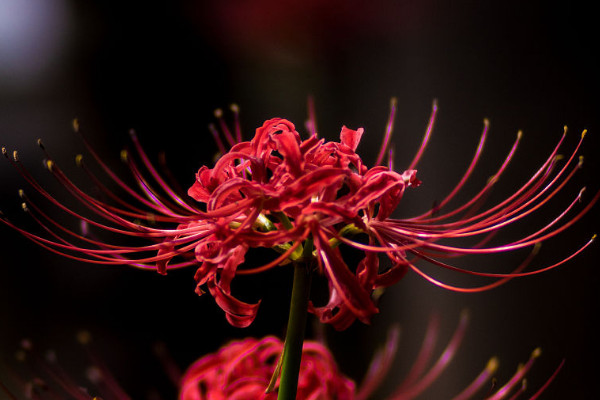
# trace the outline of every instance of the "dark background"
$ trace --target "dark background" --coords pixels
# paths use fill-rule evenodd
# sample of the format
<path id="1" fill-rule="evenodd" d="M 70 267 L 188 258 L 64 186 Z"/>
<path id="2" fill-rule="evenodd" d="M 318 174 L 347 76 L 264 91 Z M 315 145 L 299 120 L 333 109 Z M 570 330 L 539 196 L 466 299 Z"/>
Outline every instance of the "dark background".
<path id="1" fill-rule="evenodd" d="M 565 192 L 534 217 L 497 238 L 509 239 L 550 221 L 586 184 L 588 201 L 598 189 L 598 78 L 593 58 L 597 48 L 591 10 L 581 2 L 532 2 L 418 1 L 233 1 L 97 2 L 0 0 L 0 140 L 9 150 L 18 149 L 24 165 L 62 199 L 64 192 L 41 167 L 42 154 L 34 142 L 40 136 L 55 159 L 84 187 L 88 183 L 71 161 L 84 148 L 70 129 L 71 120 L 77 116 L 98 151 L 119 170 L 119 151 L 128 141 L 127 131 L 134 127 L 151 157 L 162 151 L 184 187 L 191 185 L 198 166 L 211 162 L 215 148 L 206 127 L 213 119 L 213 110 L 239 103 L 246 139 L 265 119 L 280 115 L 295 122 L 300 131 L 307 114 L 306 98 L 314 96 L 320 135 L 336 140 L 341 126 L 364 127 L 367 132 L 359 151 L 367 162 L 374 159 L 385 125 L 391 96 L 399 98 L 395 134 L 396 164 L 400 169 L 410 161 L 421 140 L 433 99 L 438 99 L 440 110 L 431 144 L 418 168 L 423 185 L 405 196 L 398 214 L 405 217 L 421 212 L 450 191 L 464 171 L 477 144 L 484 116 L 491 120 L 490 134 L 479 170 L 459 198 L 465 202 L 498 167 L 520 128 L 525 134 L 513 164 L 489 200 L 493 205 L 524 183 L 550 152 L 567 124 L 571 130 L 565 148 L 573 148 L 583 128 L 590 130 L 584 147 L 585 167 Z M 90 330 L 105 361 L 133 398 L 143 398 L 155 386 L 167 399 L 175 396 L 151 350 L 154 342 L 163 341 L 181 368 L 235 336 L 281 334 L 286 321 L 290 274 L 286 269 L 253 278 L 234 289 L 246 300 L 264 299 L 255 325 L 245 330 L 232 329 L 209 296 L 197 297 L 194 292 L 193 268 L 174 272 L 166 277 L 125 268 L 83 265 L 48 253 L 2 226 L 0 294 L 0 360 L 9 364 L 21 338 L 30 337 L 39 349 L 56 348 L 63 364 L 78 376 L 82 359 L 73 337 L 81 327 Z M 461 390 L 495 354 L 501 359 L 500 382 L 504 382 L 537 345 L 545 351 L 529 378 L 531 394 L 565 357 L 566 365 L 544 398 L 591 398 L 595 392 L 598 356 L 598 247 L 595 243 L 585 253 L 561 268 L 539 276 L 516 280 L 487 293 L 464 295 L 441 290 L 411 274 L 382 297 L 381 313 L 369 328 L 359 324 L 340 334 L 325 329 L 344 371 L 359 380 L 371 355 L 393 322 L 403 326 L 400 354 L 387 386 L 392 387 L 413 360 L 430 314 L 438 312 L 442 319 L 441 343 L 451 335 L 462 309 L 470 309 L 471 323 L 464 343 L 451 368 L 428 393 L 426 398 L 447 398 Z M 586 242 L 598 228 L 598 207 L 569 231 L 544 245 L 533 266 L 550 265 Z M 32 223 L 22 215 L 17 190 L 27 185 L 7 161 L 1 166 L 0 209 L 14 221 L 34 229 Z M 499 257 L 475 257 L 458 261 L 458 265 L 507 272 L 525 256 L 525 252 Z"/>

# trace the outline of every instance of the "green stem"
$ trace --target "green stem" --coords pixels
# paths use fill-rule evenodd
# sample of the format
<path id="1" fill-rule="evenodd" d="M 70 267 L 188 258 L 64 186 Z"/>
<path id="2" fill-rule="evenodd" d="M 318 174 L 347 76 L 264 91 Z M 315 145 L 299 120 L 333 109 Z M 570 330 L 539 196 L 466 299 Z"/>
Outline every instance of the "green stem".
<path id="1" fill-rule="evenodd" d="M 303 257 L 303 262 L 294 263 L 294 280 L 293 284 L 289 318 L 283 352 L 281 376 L 277 400 L 295 400 L 297 391 L 298 382 L 307 316 L 308 301 L 310 289 L 311 276 L 310 269 L 310 261 Z"/>

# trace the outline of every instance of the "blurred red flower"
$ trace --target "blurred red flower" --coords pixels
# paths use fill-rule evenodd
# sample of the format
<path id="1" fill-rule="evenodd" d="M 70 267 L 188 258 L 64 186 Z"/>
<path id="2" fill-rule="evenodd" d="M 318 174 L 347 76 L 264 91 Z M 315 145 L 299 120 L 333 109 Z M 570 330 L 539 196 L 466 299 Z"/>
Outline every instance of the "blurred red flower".
<path id="1" fill-rule="evenodd" d="M 266 337 L 260 340 L 250 338 L 231 342 L 217 352 L 201 358 L 189 367 L 182 379 L 180 389 L 180 400 L 237 399 L 242 400 L 277 399 L 277 379 L 271 383 L 273 375 L 277 378 L 276 366 L 284 345 L 275 337 Z M 304 343 L 299 380 L 297 399 L 332 400 L 365 400 L 371 398 L 391 370 L 398 342 L 398 331 L 395 327 L 390 332 L 387 342 L 375 355 L 362 382 L 358 387 L 340 372 L 329 349 L 321 343 L 310 341 Z M 439 332 L 439 321 L 436 316 L 431 319 L 419 353 L 408 373 L 385 399 L 390 400 L 406 400 L 418 398 L 433 385 L 450 364 L 464 337 L 468 319 L 465 312 L 448 343 L 437 359 L 433 360 Z M 465 400 L 482 397 L 489 400 L 516 399 L 526 390 L 525 377 L 542 351 L 536 348 L 527 362 L 520 366 L 504 385 L 498 387 L 490 383 L 499 365 L 497 358 L 491 358 L 479 375 L 458 394 L 446 397 L 455 400 Z M 562 367 L 562 362 L 552 375 L 529 399 L 534 400 L 547 389 Z"/>

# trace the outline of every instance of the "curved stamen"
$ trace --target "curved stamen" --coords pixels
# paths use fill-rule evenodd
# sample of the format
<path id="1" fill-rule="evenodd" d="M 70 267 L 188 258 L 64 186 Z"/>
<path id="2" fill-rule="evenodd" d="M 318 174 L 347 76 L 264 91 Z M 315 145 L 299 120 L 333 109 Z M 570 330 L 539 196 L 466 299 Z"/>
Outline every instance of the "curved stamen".
<path id="1" fill-rule="evenodd" d="M 138 154 L 141 158 L 144 164 L 153 177 L 158 183 L 160 188 L 166 192 L 175 202 L 189 212 L 194 213 L 199 209 L 192 205 L 180 197 L 162 177 L 157 171 L 150 161 L 146 153 L 143 148 L 140 144 L 137 136 L 135 131 L 131 130 L 130 135 L 133 142 L 136 150 Z"/>
<path id="2" fill-rule="evenodd" d="M 484 369 L 475 379 L 471 384 L 460 393 L 451 400 L 468 400 L 472 398 L 494 374 L 498 368 L 498 360 L 495 356 L 489 360 Z"/>
<path id="3" fill-rule="evenodd" d="M 541 350 L 538 348 L 533 351 L 529 359 L 523 366 L 518 368 L 517 372 L 512 376 L 510 380 L 491 396 L 486 398 L 486 400 L 500 400 L 506 396 L 518 383 L 522 381 L 527 373 L 531 368 L 536 360 L 541 354 Z"/>
<path id="4" fill-rule="evenodd" d="M 431 210 L 426 213 L 414 218 L 416 219 L 437 213 L 441 209 L 449 202 L 453 199 L 456 194 L 460 191 L 471 175 L 474 170 L 482 152 L 489 127 L 489 121 L 486 119 L 484 119 L 484 127 L 478 144 L 476 148 L 475 154 L 470 163 L 466 171 L 462 177 L 459 182 L 449 194 L 435 207 Z"/>
<path id="5" fill-rule="evenodd" d="M 432 132 L 434 124 L 437 111 L 438 110 L 437 101 L 433 101 L 432 110 L 429 121 L 427 126 L 426 131 L 421 144 L 414 158 L 407 169 L 410 170 L 414 169 L 420 160 L 423 154 L 428 142 Z"/>
<path id="6" fill-rule="evenodd" d="M 476 272 L 469 270 L 465 270 L 435 261 L 435 264 L 454 271 L 464 273 L 470 275 L 501 278 L 501 280 L 488 285 L 472 288 L 468 288 L 453 286 L 442 282 L 432 277 L 424 272 L 413 264 L 405 260 L 404 265 L 409 267 L 423 278 L 437 286 L 452 291 L 466 293 L 479 292 L 491 289 L 505 283 L 505 279 L 511 279 L 521 277 L 534 275 L 549 271 L 569 261 L 588 247 L 595 240 L 595 234 L 589 241 L 573 253 L 560 261 L 548 266 L 533 271 L 525 272 L 520 272 L 521 266 L 516 269 L 512 272 L 507 274 L 495 273 L 486 273 Z M 530 262 L 529 257 L 524 264 Z"/>
<path id="7" fill-rule="evenodd" d="M 405 388 L 402 387 L 391 396 L 389 400 L 409 400 L 416 397 L 429 387 L 446 368 L 453 358 L 464 337 L 468 321 L 468 313 L 463 312 L 458 325 L 452 337 L 444 350 L 436 362 L 427 373 L 416 382 Z"/>
<path id="8" fill-rule="evenodd" d="M 384 157 L 387 151 L 392 134 L 397 104 L 397 100 L 395 97 L 390 100 L 390 110 L 385 132 L 384 138 L 378 154 L 374 164 L 376 166 L 381 165 Z"/>

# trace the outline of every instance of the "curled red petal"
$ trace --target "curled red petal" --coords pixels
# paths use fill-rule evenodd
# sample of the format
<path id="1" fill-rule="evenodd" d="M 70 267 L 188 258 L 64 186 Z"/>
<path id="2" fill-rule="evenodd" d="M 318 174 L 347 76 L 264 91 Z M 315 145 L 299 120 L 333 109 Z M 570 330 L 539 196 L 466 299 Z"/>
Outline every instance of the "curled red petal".
<path id="1" fill-rule="evenodd" d="M 347 146 L 353 150 L 351 151 L 355 151 L 359 143 L 364 132 L 364 128 L 359 128 L 358 130 L 354 130 L 350 129 L 345 126 L 343 126 L 341 130 L 340 137 L 341 143 Z"/>
<path id="2" fill-rule="evenodd" d="M 329 244 L 327 239 L 322 232 L 313 232 L 318 255 L 318 259 L 330 283 L 330 299 L 329 306 L 336 306 L 342 309 L 346 308 L 350 311 L 360 320 L 365 323 L 369 323 L 370 317 L 379 311 L 373 302 L 368 291 L 360 285 L 355 275 L 351 272 L 339 253 L 339 248 L 333 249 Z"/>
<path id="3" fill-rule="evenodd" d="M 222 289 L 221 286 L 212 279 L 207 282 L 207 286 L 211 294 L 214 298 L 219 307 L 225 311 L 228 322 L 233 326 L 240 328 L 248 327 L 254 320 L 257 314 L 258 308 L 260 304 L 260 300 L 254 304 L 243 302 L 237 299 Z"/>

